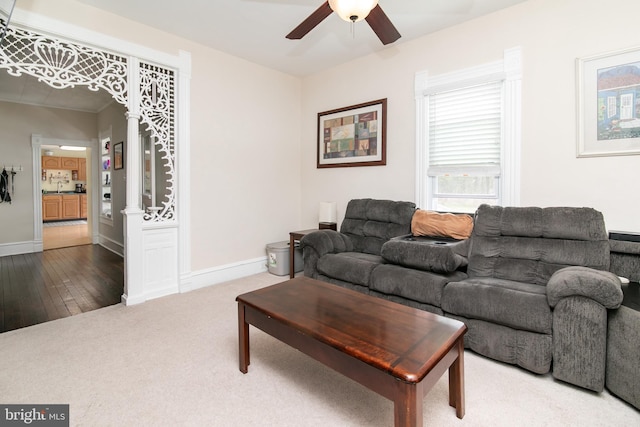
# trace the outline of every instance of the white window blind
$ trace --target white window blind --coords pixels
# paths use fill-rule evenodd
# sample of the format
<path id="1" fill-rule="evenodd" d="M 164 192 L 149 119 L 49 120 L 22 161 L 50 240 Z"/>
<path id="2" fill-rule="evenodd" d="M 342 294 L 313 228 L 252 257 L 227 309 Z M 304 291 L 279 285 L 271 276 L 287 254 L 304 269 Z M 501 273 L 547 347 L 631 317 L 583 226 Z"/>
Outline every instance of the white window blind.
<path id="1" fill-rule="evenodd" d="M 468 87 L 428 94 L 428 125 L 429 157 L 428 176 L 434 176 L 462 172 L 468 173 L 474 171 L 497 176 L 500 174 L 500 167 L 503 119 L 503 81 L 495 81 Z"/>
<path id="2" fill-rule="evenodd" d="M 415 84 L 416 118 L 416 202 L 421 208 L 461 212 L 473 212 L 480 203 L 498 204 L 504 206 L 519 206 L 520 183 L 521 101 L 522 67 L 521 48 L 505 49 L 503 59 L 430 77 L 427 70 L 416 73 Z"/>

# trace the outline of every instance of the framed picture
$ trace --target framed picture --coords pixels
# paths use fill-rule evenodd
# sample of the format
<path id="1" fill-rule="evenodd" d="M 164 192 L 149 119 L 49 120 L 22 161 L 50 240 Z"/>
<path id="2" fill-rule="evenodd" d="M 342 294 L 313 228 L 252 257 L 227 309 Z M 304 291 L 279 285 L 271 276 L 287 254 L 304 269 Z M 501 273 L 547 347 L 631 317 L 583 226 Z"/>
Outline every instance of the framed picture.
<path id="1" fill-rule="evenodd" d="M 386 165 L 386 98 L 383 99 L 329 111 L 318 113 L 318 141 L 317 168 Z"/>
<path id="2" fill-rule="evenodd" d="M 118 170 L 123 168 L 123 142 L 119 142 L 114 145 L 114 170 Z"/>
<path id="3" fill-rule="evenodd" d="M 578 120 L 577 157 L 632 155 L 640 155 L 640 48 L 635 48 L 577 59 L 577 94 Z"/>

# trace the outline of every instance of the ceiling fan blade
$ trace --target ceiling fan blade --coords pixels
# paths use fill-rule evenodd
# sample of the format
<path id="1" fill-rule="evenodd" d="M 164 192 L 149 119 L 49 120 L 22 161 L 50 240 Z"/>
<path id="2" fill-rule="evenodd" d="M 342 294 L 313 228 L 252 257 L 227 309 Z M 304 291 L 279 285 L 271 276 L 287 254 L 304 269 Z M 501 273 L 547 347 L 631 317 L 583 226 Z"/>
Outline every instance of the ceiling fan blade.
<path id="1" fill-rule="evenodd" d="M 401 37 L 401 35 L 379 5 L 376 6 L 369 14 L 366 18 L 366 20 L 383 44 L 386 45 L 394 42 Z"/>
<path id="2" fill-rule="evenodd" d="M 316 10 L 298 26 L 285 37 L 291 39 L 300 39 L 303 37 L 314 28 L 321 22 L 330 15 L 333 11 L 330 6 L 328 0 Z"/>

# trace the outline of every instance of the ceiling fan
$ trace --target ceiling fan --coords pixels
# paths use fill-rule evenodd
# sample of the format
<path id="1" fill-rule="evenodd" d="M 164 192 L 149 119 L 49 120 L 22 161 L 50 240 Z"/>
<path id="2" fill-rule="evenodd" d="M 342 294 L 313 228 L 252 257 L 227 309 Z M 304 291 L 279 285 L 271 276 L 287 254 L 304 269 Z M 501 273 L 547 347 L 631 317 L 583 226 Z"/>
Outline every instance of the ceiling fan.
<path id="1" fill-rule="evenodd" d="M 401 35 L 378 4 L 378 0 L 328 0 L 323 4 L 285 37 L 289 39 L 300 39 L 308 33 L 333 12 L 335 12 L 345 21 L 354 23 L 359 21 L 365 19 L 381 41 L 385 45 L 395 42 Z"/>

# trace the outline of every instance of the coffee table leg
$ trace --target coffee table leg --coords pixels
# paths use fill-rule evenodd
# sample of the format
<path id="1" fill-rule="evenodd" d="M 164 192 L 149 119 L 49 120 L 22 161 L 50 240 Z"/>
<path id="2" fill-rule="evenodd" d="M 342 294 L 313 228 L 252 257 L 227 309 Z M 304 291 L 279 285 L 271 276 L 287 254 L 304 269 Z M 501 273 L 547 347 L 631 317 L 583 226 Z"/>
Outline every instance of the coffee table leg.
<path id="1" fill-rule="evenodd" d="M 422 383 L 415 384 L 399 383 L 400 392 L 394 403 L 394 423 L 395 427 L 423 427 L 423 405 L 424 391 Z"/>
<path id="2" fill-rule="evenodd" d="M 241 303 L 238 303 L 238 314 L 239 348 L 239 368 L 242 373 L 247 373 L 250 362 L 249 333 L 249 324 L 245 320 L 245 305 Z"/>
<path id="3" fill-rule="evenodd" d="M 458 358 L 453 363 L 449 369 L 449 404 L 456 408 L 456 416 L 461 420 L 465 414 L 464 369 L 464 344 L 463 337 L 460 337 L 457 341 Z"/>

